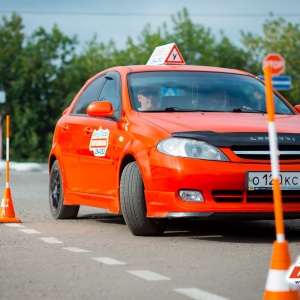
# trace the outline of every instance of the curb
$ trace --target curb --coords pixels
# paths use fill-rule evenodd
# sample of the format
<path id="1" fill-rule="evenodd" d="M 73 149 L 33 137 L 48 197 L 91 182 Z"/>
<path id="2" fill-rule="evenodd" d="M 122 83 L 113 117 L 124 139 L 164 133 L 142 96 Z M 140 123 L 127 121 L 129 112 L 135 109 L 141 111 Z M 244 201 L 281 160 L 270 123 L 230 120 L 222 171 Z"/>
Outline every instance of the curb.
<path id="1" fill-rule="evenodd" d="M 9 162 L 10 170 L 19 171 L 41 171 L 46 170 L 45 166 L 48 164 L 43 164 L 28 162 L 23 163 L 13 162 Z M 2 161 L 4 160 L 0 161 L 0 170 L 6 170 L 6 161 Z"/>

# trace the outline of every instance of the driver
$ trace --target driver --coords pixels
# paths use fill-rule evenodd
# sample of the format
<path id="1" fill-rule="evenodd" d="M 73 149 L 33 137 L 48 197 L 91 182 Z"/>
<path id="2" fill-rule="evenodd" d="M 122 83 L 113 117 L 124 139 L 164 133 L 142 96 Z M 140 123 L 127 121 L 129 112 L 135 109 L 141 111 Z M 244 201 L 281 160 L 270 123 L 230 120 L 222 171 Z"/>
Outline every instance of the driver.
<path id="1" fill-rule="evenodd" d="M 141 105 L 139 110 L 141 111 L 154 110 L 158 108 L 159 102 L 159 95 L 157 89 L 152 87 L 143 87 L 139 89 L 139 90 L 137 98 Z"/>

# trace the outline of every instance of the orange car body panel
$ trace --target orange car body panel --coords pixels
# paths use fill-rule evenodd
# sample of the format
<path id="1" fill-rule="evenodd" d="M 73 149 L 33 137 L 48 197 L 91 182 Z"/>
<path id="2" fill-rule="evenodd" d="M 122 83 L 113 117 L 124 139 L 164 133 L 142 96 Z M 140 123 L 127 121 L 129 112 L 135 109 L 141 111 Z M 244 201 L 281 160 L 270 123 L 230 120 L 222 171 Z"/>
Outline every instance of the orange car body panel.
<path id="1" fill-rule="evenodd" d="M 156 147 L 159 141 L 172 137 L 172 132 L 180 132 L 198 130 L 222 133 L 231 132 L 268 132 L 268 119 L 266 114 L 252 114 L 234 113 L 235 122 L 232 113 L 204 112 L 170 112 L 148 114 L 132 110 L 126 77 L 133 72 L 148 72 L 169 70 L 215 72 L 242 74 L 248 74 L 243 72 L 219 68 L 179 65 L 163 66 L 139 66 L 117 67 L 105 71 L 116 71 L 121 75 L 122 108 L 122 116 L 120 121 L 116 121 L 109 118 L 97 118 L 71 115 L 72 110 L 83 90 L 93 79 L 88 80 L 57 123 L 54 135 L 52 148 L 49 157 L 49 165 L 54 158 L 58 160 L 61 167 L 64 185 L 64 205 L 85 205 L 108 209 L 115 213 L 121 213 L 120 204 L 120 179 L 122 167 L 128 157 L 137 161 L 144 183 L 148 217 L 168 217 L 175 213 L 197 213 L 205 215 L 211 213 L 256 213 L 273 212 L 273 202 L 255 202 L 255 196 L 251 202 L 246 200 L 250 193 L 245 187 L 246 175 L 247 171 L 271 171 L 270 160 L 263 160 L 259 162 L 249 159 L 245 160 L 235 155 L 225 147 L 221 148 L 231 161 L 209 161 L 170 156 L 159 152 Z M 89 149 L 91 134 L 100 127 L 110 133 L 107 139 L 108 146 L 104 157 L 98 157 Z M 276 128 L 278 133 L 286 133 L 287 127 L 289 133 L 300 134 L 300 114 L 276 116 Z M 177 193 L 181 189 L 201 190 L 203 194 L 205 201 L 201 203 L 183 201 Z M 300 171 L 300 162 L 291 160 L 280 164 L 280 171 Z M 300 202 L 283 203 L 284 212 L 300 212 Z"/>

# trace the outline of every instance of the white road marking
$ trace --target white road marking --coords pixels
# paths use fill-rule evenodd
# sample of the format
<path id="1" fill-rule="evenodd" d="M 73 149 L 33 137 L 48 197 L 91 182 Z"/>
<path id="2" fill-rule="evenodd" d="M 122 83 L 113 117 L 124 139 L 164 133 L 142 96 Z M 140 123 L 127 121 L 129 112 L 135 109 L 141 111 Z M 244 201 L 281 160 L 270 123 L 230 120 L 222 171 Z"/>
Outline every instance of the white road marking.
<path id="1" fill-rule="evenodd" d="M 46 242 L 46 243 L 55 244 L 62 243 L 64 242 L 60 241 L 53 237 L 48 237 L 44 238 L 39 238 L 42 240 Z"/>
<path id="2" fill-rule="evenodd" d="M 203 291 L 197 288 L 178 288 L 173 290 L 192 299 L 197 300 L 229 300 L 229 299 Z M 145 280 L 150 281 L 170 280 L 172 279 L 167 277 L 151 271 L 145 270 L 134 270 L 130 271 L 126 271 L 129 273 Z M 91 259 L 93 259 L 104 264 L 109 265 L 126 265 L 126 263 L 107 257 L 96 257 Z M 87 250 L 74 247 L 65 247 L 61 249 L 77 253 L 91 252 Z M 44 241 L 51 244 L 64 243 L 60 241 L 53 237 L 47 237 L 45 238 L 39 238 Z M 19 229 L 23 232 L 29 234 L 40 234 L 40 232 L 33 229 Z M 23 228 L 26 226 L 16 223 L 7 223 L 6 226 L 11 227 L 19 228 Z M 202 236 L 203 238 L 216 237 L 223 237 L 219 235 L 215 235 L 213 236 Z"/>
<path id="3" fill-rule="evenodd" d="M 201 290 L 197 288 L 177 288 L 179 289 L 175 289 L 175 291 L 189 297 L 190 298 L 196 300 L 230 300 L 227 298 L 222 297 L 206 292 Z"/>
<path id="4" fill-rule="evenodd" d="M 20 227 L 21 228 L 25 227 L 25 226 L 18 223 L 8 223 L 4 225 L 7 225 L 5 226 L 12 227 Z"/>
<path id="5" fill-rule="evenodd" d="M 97 258 L 91 258 L 93 259 L 104 264 L 109 265 L 124 265 L 127 263 L 123 262 L 107 257 L 97 257 L 99 258 L 95 257 Z"/>
<path id="6" fill-rule="evenodd" d="M 169 280 L 172 280 L 169 278 L 154 272 L 146 270 L 134 270 L 132 271 L 127 271 L 127 272 L 143 279 L 149 281 Z"/>
<path id="7" fill-rule="evenodd" d="M 74 247 L 64 247 L 66 248 L 62 248 L 62 249 L 73 252 L 77 253 L 90 252 L 90 251 Z"/>
<path id="8" fill-rule="evenodd" d="M 28 234 L 40 234 L 40 232 L 33 229 L 20 229 L 20 231 L 21 231 Z"/>
<path id="9" fill-rule="evenodd" d="M 204 236 L 199 236 L 199 238 L 221 238 L 224 236 L 220 235 L 202 235 Z"/>

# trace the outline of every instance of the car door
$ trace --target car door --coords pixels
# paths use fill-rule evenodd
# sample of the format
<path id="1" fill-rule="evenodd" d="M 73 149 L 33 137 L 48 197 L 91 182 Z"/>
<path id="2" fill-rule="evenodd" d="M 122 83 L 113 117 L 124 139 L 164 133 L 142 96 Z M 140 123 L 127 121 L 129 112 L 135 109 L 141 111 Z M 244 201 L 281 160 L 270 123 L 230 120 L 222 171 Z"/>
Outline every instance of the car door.
<path id="1" fill-rule="evenodd" d="M 118 72 L 111 72 L 103 76 L 106 79 L 98 101 L 107 101 L 111 102 L 115 112 L 114 118 L 104 118 L 88 117 L 88 123 L 84 128 L 82 143 L 81 162 L 81 173 L 85 175 L 82 179 L 82 185 L 85 193 L 110 196 L 115 197 L 117 194 L 117 173 L 114 154 L 115 152 L 116 138 L 118 130 L 118 115 L 121 115 L 120 76 Z"/>
<path id="2" fill-rule="evenodd" d="M 71 113 L 62 120 L 64 120 L 61 126 L 62 134 L 64 141 L 59 144 L 63 145 L 62 150 L 62 159 L 66 181 L 66 187 L 69 191 L 76 192 L 81 192 L 83 189 L 81 159 L 80 159 L 82 152 L 82 141 L 84 133 L 84 129 L 89 125 L 89 119 L 86 113 L 86 108 L 90 103 L 99 99 L 101 90 L 105 82 L 104 78 L 98 77 L 89 84 L 87 86 L 82 92 L 77 101 Z"/>
<path id="3" fill-rule="evenodd" d="M 69 115 L 61 119 L 64 121 L 58 127 L 60 131 L 58 135 L 58 141 L 57 141 L 60 146 L 60 163 L 66 179 L 64 183 L 66 189 L 71 191 L 75 191 L 79 190 L 80 182 L 77 177 L 80 161 L 80 154 L 81 148 L 80 141 L 81 137 L 80 130 L 80 118 L 73 116 Z"/>

